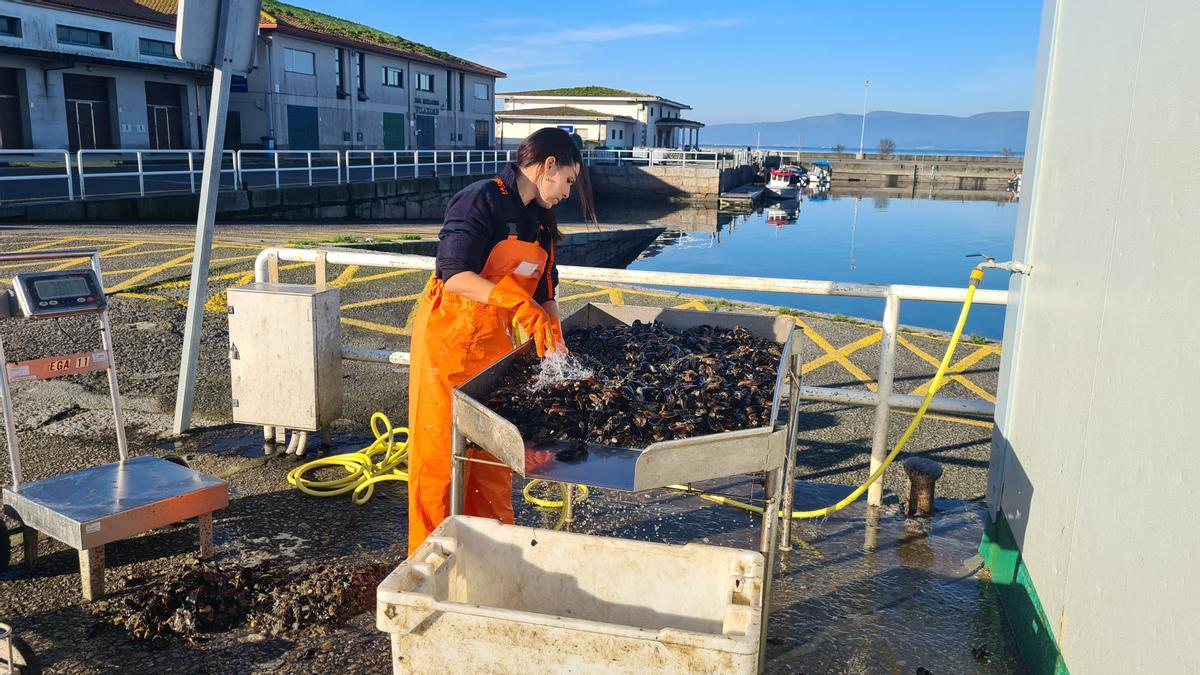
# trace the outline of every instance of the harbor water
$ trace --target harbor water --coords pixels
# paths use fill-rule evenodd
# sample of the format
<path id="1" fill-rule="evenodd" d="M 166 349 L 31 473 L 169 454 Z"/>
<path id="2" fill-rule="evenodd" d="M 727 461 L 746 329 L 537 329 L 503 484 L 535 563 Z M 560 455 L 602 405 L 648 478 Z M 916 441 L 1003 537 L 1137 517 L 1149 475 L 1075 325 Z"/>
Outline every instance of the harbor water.
<path id="1" fill-rule="evenodd" d="M 602 222 L 659 222 L 669 228 L 628 269 L 793 278 L 879 284 L 906 284 L 965 287 L 971 269 L 979 260 L 968 255 L 983 253 L 1005 261 L 1011 257 L 1017 206 L 1002 193 L 989 200 L 943 199 L 929 193 L 897 198 L 878 190 L 835 189 L 828 197 L 802 196 L 799 201 L 781 202 L 777 209 L 769 200 L 751 213 L 713 213 L 711 226 L 674 227 L 669 214 L 617 204 L 599 204 Z M 879 321 L 882 315 L 883 300 L 846 297 L 796 295 L 764 292 L 676 290 L 687 293 L 702 293 L 728 299 Z M 901 307 L 902 325 L 951 331 L 961 307 L 955 304 L 907 301 Z M 975 306 L 964 332 L 999 340 L 1003 333 L 1004 308 L 995 306 Z M 982 288 L 1007 289 L 1008 274 L 992 271 L 984 280 Z"/>

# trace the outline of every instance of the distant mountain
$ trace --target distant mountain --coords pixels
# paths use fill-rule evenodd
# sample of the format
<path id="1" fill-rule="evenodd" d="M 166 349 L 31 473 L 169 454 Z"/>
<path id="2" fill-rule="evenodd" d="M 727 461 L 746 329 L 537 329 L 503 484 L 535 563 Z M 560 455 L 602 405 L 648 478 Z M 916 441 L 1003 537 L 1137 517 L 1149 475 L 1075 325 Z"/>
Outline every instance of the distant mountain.
<path id="1" fill-rule="evenodd" d="M 1024 151 L 1028 118 L 1028 111 L 982 113 L 966 117 L 875 111 L 867 114 L 865 148 L 869 151 L 875 148 L 881 138 L 891 138 L 899 149 L 956 150 L 983 150 L 998 151 L 1007 147 L 1019 152 Z M 862 116 L 839 113 L 777 122 L 718 124 L 707 126 L 701 133 L 701 143 L 709 144 L 755 145 L 761 132 L 761 145 L 780 146 L 829 147 L 840 143 L 850 150 L 858 150 Z"/>

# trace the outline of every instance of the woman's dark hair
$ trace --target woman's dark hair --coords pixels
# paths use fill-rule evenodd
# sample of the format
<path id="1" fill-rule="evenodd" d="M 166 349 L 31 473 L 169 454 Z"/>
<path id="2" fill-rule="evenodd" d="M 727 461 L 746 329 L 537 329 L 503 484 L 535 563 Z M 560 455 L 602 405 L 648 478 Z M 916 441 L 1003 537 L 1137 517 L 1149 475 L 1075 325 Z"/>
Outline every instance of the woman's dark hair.
<path id="1" fill-rule="evenodd" d="M 580 167 L 576 180 L 576 188 L 583 217 L 587 221 L 596 222 L 593 198 L 588 172 L 580 150 L 571 137 L 565 130 L 557 128 L 542 128 L 526 137 L 517 150 L 517 165 L 521 167 L 540 165 L 549 157 L 554 157 L 559 165 L 574 165 Z M 552 221 L 545 224 L 550 231 L 553 240 L 557 241 L 560 237 L 556 221 L 551 211 L 547 220 Z"/>

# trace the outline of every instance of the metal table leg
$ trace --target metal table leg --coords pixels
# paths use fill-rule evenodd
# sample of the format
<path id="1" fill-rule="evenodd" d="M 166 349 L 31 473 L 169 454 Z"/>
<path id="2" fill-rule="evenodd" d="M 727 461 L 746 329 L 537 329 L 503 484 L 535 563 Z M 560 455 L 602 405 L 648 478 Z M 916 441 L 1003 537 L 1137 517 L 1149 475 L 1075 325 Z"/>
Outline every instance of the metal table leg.
<path id="1" fill-rule="evenodd" d="M 34 567 L 38 558 L 38 549 L 40 538 L 38 532 L 27 525 L 22 525 L 22 539 L 24 558 L 24 562 L 26 569 L 31 571 Z"/>
<path id="2" fill-rule="evenodd" d="M 459 433 L 456 425 L 452 425 L 451 468 L 450 515 L 463 515 L 465 508 L 465 480 L 467 444 L 466 438 Z"/>
<path id="3" fill-rule="evenodd" d="M 765 485 L 770 496 L 764 505 L 763 524 L 759 551 L 764 555 L 764 570 L 761 603 L 761 614 L 759 644 L 759 672 L 763 672 L 765 668 L 768 624 L 769 620 L 771 593 L 778 546 L 779 526 L 779 511 L 782 499 L 783 469 L 777 469 L 767 473 L 765 477 Z"/>

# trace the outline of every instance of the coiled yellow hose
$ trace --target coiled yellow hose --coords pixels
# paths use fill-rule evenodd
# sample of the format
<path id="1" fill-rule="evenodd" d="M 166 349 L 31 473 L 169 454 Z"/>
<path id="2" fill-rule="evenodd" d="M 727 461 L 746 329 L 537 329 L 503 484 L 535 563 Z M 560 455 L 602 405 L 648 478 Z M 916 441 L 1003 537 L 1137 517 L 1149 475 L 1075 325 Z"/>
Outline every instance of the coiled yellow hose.
<path id="1" fill-rule="evenodd" d="M 407 481 L 408 438 L 409 432 L 407 428 L 393 428 L 387 417 L 381 411 L 372 414 L 371 425 L 375 440 L 371 445 L 353 453 L 332 455 L 314 460 L 293 469 L 287 475 L 287 482 L 305 494 L 318 497 L 333 497 L 352 492 L 352 501 L 358 505 L 365 504 L 373 495 L 375 484 L 391 480 Z M 304 478 L 304 474 L 318 469 L 335 466 L 343 467 L 348 475 L 339 478 L 321 481 Z M 375 457 L 382 454 L 382 459 L 376 463 Z M 403 440 L 396 440 L 397 435 L 403 435 Z"/>

